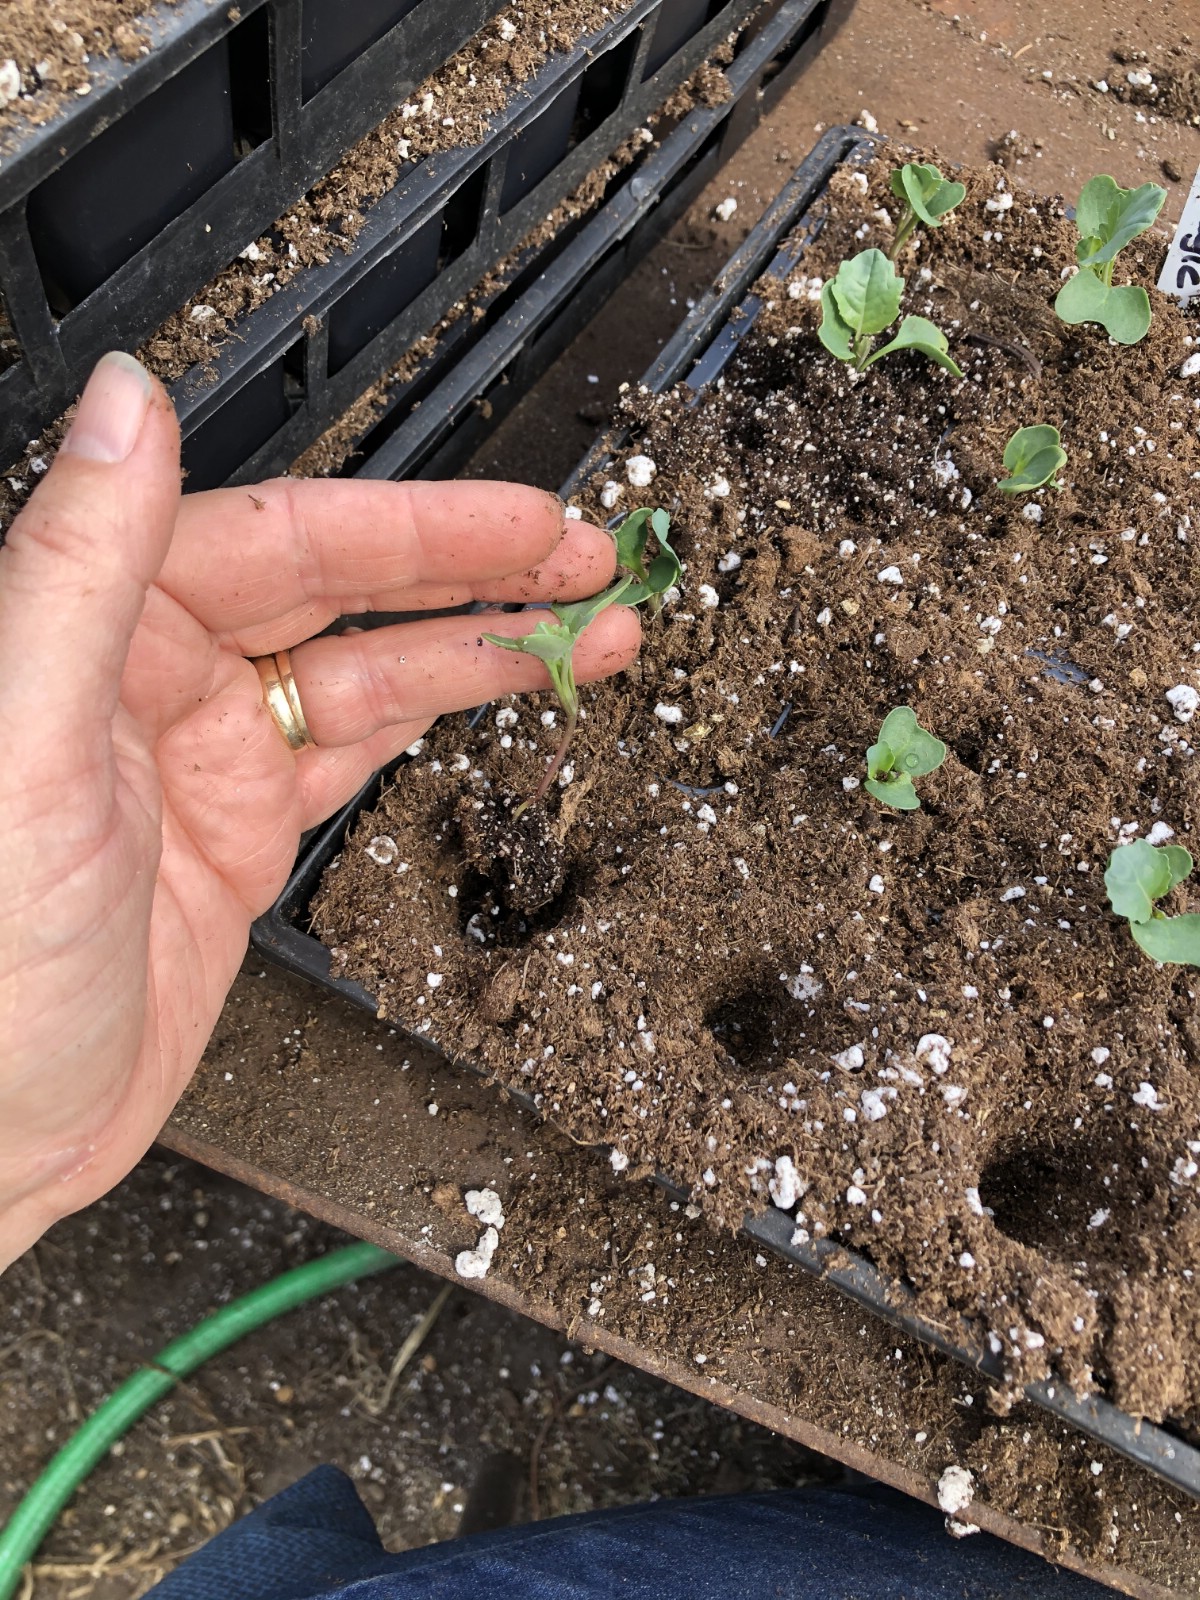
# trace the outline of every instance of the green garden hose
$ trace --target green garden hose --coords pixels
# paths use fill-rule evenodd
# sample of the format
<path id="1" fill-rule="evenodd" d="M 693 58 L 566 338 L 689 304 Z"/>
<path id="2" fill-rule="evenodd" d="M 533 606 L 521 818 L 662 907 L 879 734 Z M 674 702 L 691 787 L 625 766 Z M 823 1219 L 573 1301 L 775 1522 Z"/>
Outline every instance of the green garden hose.
<path id="1" fill-rule="evenodd" d="M 284 1273 L 214 1313 L 185 1334 L 168 1344 L 154 1359 L 129 1377 L 81 1426 L 40 1475 L 0 1532 L 0 1600 L 12 1600 L 24 1567 L 32 1559 L 70 1497 L 110 1449 L 148 1409 L 201 1364 L 259 1326 L 354 1279 L 382 1271 L 398 1263 L 398 1258 L 372 1245 L 361 1243 L 341 1248 Z"/>

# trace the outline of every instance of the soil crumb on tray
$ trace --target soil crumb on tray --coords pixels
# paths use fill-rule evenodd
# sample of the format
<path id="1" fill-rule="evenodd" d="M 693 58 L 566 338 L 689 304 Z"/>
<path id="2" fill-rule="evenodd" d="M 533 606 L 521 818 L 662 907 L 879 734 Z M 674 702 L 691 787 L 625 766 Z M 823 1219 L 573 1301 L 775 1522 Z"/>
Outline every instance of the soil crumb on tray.
<path id="1" fill-rule="evenodd" d="M 1200 324 L 1155 294 L 1151 333 L 1132 349 L 1057 321 L 1051 306 L 1076 242 L 1062 204 L 1015 190 L 1001 166 L 965 173 L 965 204 L 903 254 L 906 311 L 929 317 L 948 334 L 961 380 L 911 352 L 891 356 L 858 378 L 818 344 L 819 290 L 841 259 L 893 236 L 887 163 L 837 174 L 797 272 L 763 284 L 764 310 L 708 391 L 626 395 L 632 454 L 656 464 L 652 490 L 631 489 L 620 457 L 582 499 L 593 520 L 645 498 L 670 508 L 686 577 L 631 671 L 583 692 L 584 718 L 546 812 L 563 847 L 563 887 L 546 908 L 500 905 L 469 862 L 462 806 L 533 791 L 555 740 L 549 695 L 494 708 L 473 732 L 458 718 L 439 723 L 356 827 L 310 909 L 335 965 L 379 998 L 381 1013 L 524 1090 L 574 1138 L 613 1146 L 615 1165 L 674 1174 L 717 1222 L 736 1226 L 746 1205 L 791 1210 L 799 1237 L 842 1239 L 915 1288 L 926 1315 L 977 1317 L 1016 1382 L 1056 1371 L 1081 1391 L 1098 1381 L 1129 1412 L 1197 1427 L 1200 1416 L 1200 1031 L 1194 970 L 1154 965 L 1109 910 L 1102 877 L 1110 850 L 1135 836 L 1194 847 L 1200 812 L 1194 728 L 1168 690 L 1200 687 L 1195 483 L 1200 474 L 1200 375 L 1182 376 Z M 906 703 L 950 750 L 943 768 L 919 781 L 920 811 L 886 811 L 863 788 L 865 753 L 889 709 Z M 1010 497 L 997 490 L 1004 444 L 1018 425 L 1055 423 L 1069 456 L 1061 485 Z M 1163 244 L 1148 235 L 1124 252 L 1117 271 L 1152 286 Z M 1200 879 L 1174 890 L 1167 911 L 1200 910 Z M 365 847 L 381 833 L 396 845 L 386 866 Z"/>
<path id="2" fill-rule="evenodd" d="M 93 84 L 89 64 L 93 58 L 117 55 L 129 63 L 149 51 L 149 37 L 139 23 L 153 8 L 148 0 L 6 0 L 0 8 L 0 141 L 11 142 L 3 134 L 12 126 L 19 141 L 22 124 L 42 125 L 52 118 L 67 99 L 88 94 Z"/>

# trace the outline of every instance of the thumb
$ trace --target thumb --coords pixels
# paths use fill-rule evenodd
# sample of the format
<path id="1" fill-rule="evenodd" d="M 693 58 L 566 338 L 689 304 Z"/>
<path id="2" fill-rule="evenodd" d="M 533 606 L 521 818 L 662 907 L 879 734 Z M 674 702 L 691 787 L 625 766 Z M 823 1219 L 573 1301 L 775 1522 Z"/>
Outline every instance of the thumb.
<path id="1" fill-rule="evenodd" d="M 54 464 L 12 526 L 0 554 L 0 726 L 13 750 L 27 734 L 44 739 L 48 727 L 73 744 L 76 763 L 94 738 L 109 739 L 126 656 L 149 586 L 159 571 L 172 537 L 180 490 L 179 433 L 173 409 L 163 389 L 132 356 L 117 352 L 105 355 L 92 374 Z"/>

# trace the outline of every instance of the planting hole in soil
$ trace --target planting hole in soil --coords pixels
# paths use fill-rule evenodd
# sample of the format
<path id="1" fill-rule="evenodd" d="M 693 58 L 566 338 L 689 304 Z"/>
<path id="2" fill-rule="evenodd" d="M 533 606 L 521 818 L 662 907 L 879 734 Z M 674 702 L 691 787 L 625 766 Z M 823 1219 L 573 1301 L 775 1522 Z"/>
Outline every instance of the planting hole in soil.
<path id="1" fill-rule="evenodd" d="M 467 869 L 424 843 L 432 820 L 463 802 L 531 792 L 544 765 L 547 697 L 513 703 L 508 727 L 436 728 L 395 789 L 357 823 L 310 909 L 335 962 L 398 1019 L 528 1092 L 578 1140 L 611 1145 L 630 1167 L 678 1177 L 719 1223 L 785 1199 L 797 1240 L 842 1239 L 913 1290 L 927 1319 L 977 1318 L 1014 1381 L 1057 1375 L 1082 1390 L 1097 1382 L 1130 1413 L 1193 1427 L 1200 1408 L 1199 1311 L 1192 1273 L 1200 1237 L 1200 1081 L 1193 970 L 1150 960 L 1110 904 L 1103 877 L 1112 852 L 1132 840 L 1191 845 L 1200 804 L 1191 723 L 1199 698 L 1194 512 L 1200 399 L 1189 362 L 1197 323 L 1154 293 L 1150 328 L 1137 344 L 1116 345 L 1096 323 L 1067 325 L 1053 308 L 1081 239 L 1063 204 L 1016 191 L 1000 167 L 954 174 L 967 193 L 898 250 L 899 303 L 886 259 L 900 212 L 887 155 L 836 173 L 797 269 L 760 284 L 760 314 L 701 390 L 626 395 L 630 440 L 578 496 L 583 513 L 601 524 L 649 496 L 669 510 L 684 577 L 634 667 L 615 682 L 585 688 L 569 769 L 543 802 L 568 862 L 588 862 L 587 892 L 527 943 L 501 1027 L 475 1001 L 514 954 L 457 938 L 427 985 L 439 917 L 424 919 Z M 1122 244 L 1111 284 L 1153 285 L 1163 243 L 1143 231 Z M 1179 920 L 1198 904 L 1194 881 L 1174 875 L 1146 913 Z M 363 846 L 379 832 L 402 838 L 404 880 L 371 862 Z M 842 281 L 833 350 L 817 336 L 840 264 L 878 251 Z M 907 707 L 922 738 L 905 810 L 895 804 L 913 723 L 893 721 Z M 884 291 L 884 304 L 859 318 L 856 283 Z"/>

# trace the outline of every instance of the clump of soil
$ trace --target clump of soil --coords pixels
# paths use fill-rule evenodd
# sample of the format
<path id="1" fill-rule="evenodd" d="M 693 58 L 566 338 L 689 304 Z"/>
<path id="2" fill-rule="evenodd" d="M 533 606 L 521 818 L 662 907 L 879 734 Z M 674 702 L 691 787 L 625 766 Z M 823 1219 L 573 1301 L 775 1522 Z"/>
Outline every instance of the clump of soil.
<path id="1" fill-rule="evenodd" d="M 963 173 L 969 195 L 957 214 L 905 256 L 906 311 L 929 316 L 948 333 L 963 379 L 902 353 L 857 379 L 817 343 L 820 286 L 844 256 L 892 237 L 887 165 L 837 175 L 798 272 L 763 285 L 764 311 L 708 391 L 627 395 L 633 452 L 657 463 L 652 499 L 671 509 L 686 570 L 683 596 L 647 634 L 641 661 L 618 680 L 591 688 L 556 813 L 571 887 L 554 924 L 503 950 L 465 935 L 452 893 L 468 870 L 460 840 L 439 821 L 468 797 L 533 792 L 548 750 L 536 697 L 476 726 L 442 722 L 329 871 L 311 909 L 316 929 L 388 1015 L 527 1092 L 576 1139 L 614 1145 L 618 1164 L 676 1174 L 716 1220 L 736 1225 L 746 1205 L 790 1208 L 801 1236 L 844 1239 L 914 1286 L 927 1316 L 976 1316 L 1017 1381 L 1056 1371 L 1082 1390 L 1097 1380 L 1137 1415 L 1198 1419 L 1200 1314 L 1193 1274 L 1200 1238 L 1200 1038 L 1193 973 L 1150 963 L 1109 911 L 1101 875 L 1112 847 L 1137 835 L 1188 843 L 1200 819 L 1193 733 L 1166 691 L 1200 684 L 1193 484 L 1200 472 L 1198 379 L 1180 376 L 1198 325 L 1156 294 L 1150 335 L 1132 350 L 1056 320 L 1051 306 L 1075 243 L 1061 203 L 1013 190 L 1002 168 Z M 905 817 L 882 809 L 863 791 L 864 755 L 888 709 L 903 703 L 950 748 L 944 768 L 919 782 L 923 809 Z M 1011 431 L 1038 420 L 1059 425 L 1069 457 L 1062 485 L 1009 499 L 995 488 Z M 1118 269 L 1152 285 L 1162 246 L 1148 237 L 1127 250 Z M 362 848 L 379 831 L 394 836 L 407 869 L 381 868 Z M 602 475 L 583 502 L 598 521 Z M 1198 905 L 1193 882 L 1166 909 Z"/>
<path id="2" fill-rule="evenodd" d="M 498 919 L 506 910 L 529 916 L 550 904 L 563 890 L 566 874 L 562 844 L 555 836 L 543 807 L 528 808 L 519 819 L 514 819 L 512 796 L 505 798 L 501 805 L 464 795 L 456 814 L 467 859 L 488 886 L 489 915 Z M 496 936 L 488 927 L 468 925 L 468 932 L 484 945 Z"/>
<path id="3" fill-rule="evenodd" d="M 1152 55 L 1145 50 L 1118 48 L 1112 53 L 1117 70 L 1110 74 L 1109 91 L 1119 100 L 1153 111 L 1159 116 L 1191 125 L 1200 126 L 1200 56 L 1194 47 L 1176 44 L 1168 51 Z"/>

